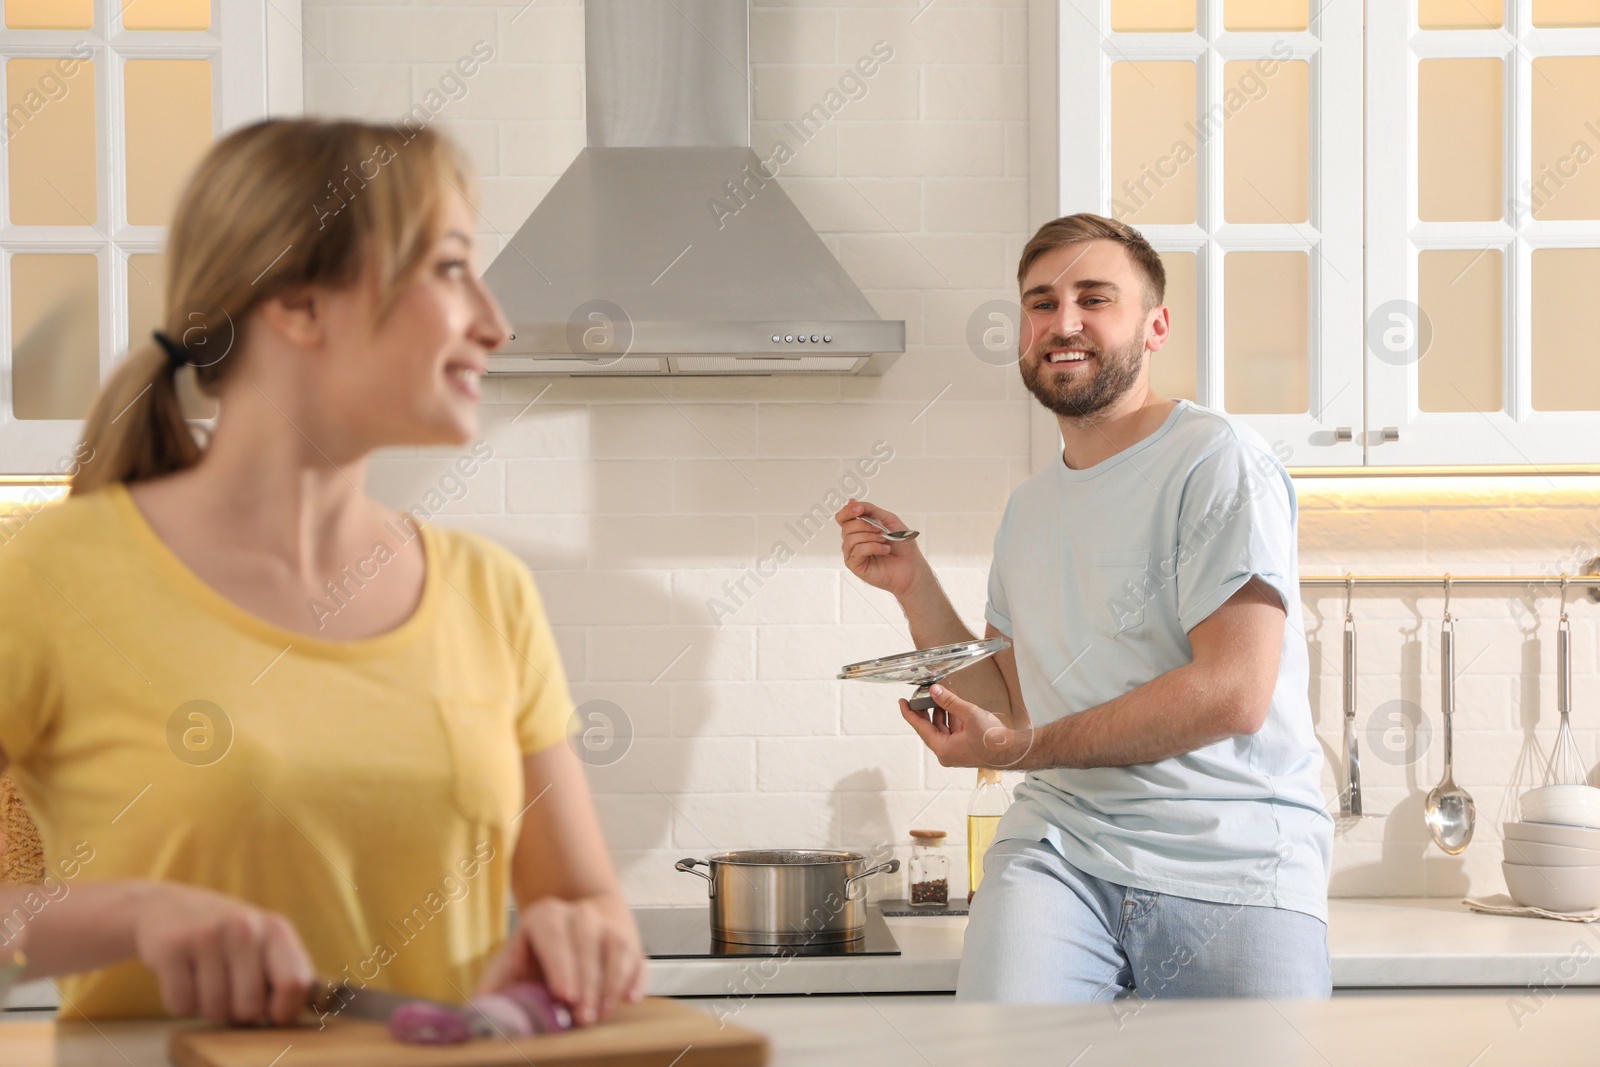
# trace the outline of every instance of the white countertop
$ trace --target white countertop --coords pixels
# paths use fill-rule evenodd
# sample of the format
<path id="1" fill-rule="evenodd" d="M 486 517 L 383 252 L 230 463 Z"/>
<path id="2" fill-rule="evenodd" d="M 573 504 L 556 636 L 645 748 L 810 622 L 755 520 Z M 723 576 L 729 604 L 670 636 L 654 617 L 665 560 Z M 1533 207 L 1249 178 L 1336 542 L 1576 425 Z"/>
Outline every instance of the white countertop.
<path id="1" fill-rule="evenodd" d="M 770 1067 L 823 1064 L 833 1067 L 881 1067 L 885 1064 L 948 1067 L 997 1064 L 1060 1067 L 1173 1064 L 1189 1067 L 1434 1067 L 1560 1067 L 1596 1064 L 1596 1008 L 1600 993 L 1582 989 L 1552 996 L 1533 1014 L 1517 1017 L 1506 1009 L 1506 992 L 1458 992 L 1421 997 L 1348 996 L 1314 1002 L 1168 1001 L 1114 1005 L 973 1005 L 926 997 L 770 998 L 746 1001 L 731 1023 L 768 1035 L 773 1051 Z M 718 1001 L 696 1001 L 717 1015 Z"/>
<path id="2" fill-rule="evenodd" d="M 1573 989 L 1547 998 L 1532 1015 L 1515 1016 L 1506 1010 L 1507 993 L 1460 992 L 1422 997 L 1351 996 L 1311 1002 L 1199 1001 L 1034 1006 L 957 1004 L 944 997 L 757 998 L 740 1002 L 696 1001 L 695 1005 L 740 1027 L 767 1035 L 771 1048 L 770 1067 L 883 1067 L 887 1064 L 941 1067 L 1005 1064 L 1017 1067 L 1094 1067 L 1182 1063 L 1186 1067 L 1434 1067 L 1588 1067 L 1596 1062 L 1596 991 Z M 167 1042 L 175 1023 L 150 1021 L 56 1027 L 52 1023 L 0 1026 L 0 1060 L 10 1067 L 168 1067 Z"/>
<path id="3" fill-rule="evenodd" d="M 1600 925 L 1476 914 L 1450 899 L 1383 898 L 1330 900 L 1330 949 L 1334 984 L 1337 990 L 1497 987 L 1600 987 Z M 887 922 L 902 950 L 901 956 L 832 958 L 652 960 L 651 995 L 736 998 L 747 1003 L 753 997 L 783 994 L 947 994 L 954 991 L 966 920 L 962 917 L 887 917 Z M 57 998 L 48 982 L 18 986 L 7 1000 L 8 1008 L 54 1008 Z"/>
<path id="4" fill-rule="evenodd" d="M 1373 988 L 1517 987 L 1548 982 L 1576 986 L 1600 986 L 1600 925 L 1485 915 L 1472 912 L 1453 899 L 1378 898 L 1330 900 L 1329 942 L 1334 986 L 1340 989 Z M 780 961 L 756 959 L 653 960 L 650 992 L 657 995 L 741 997 L 780 994 L 833 993 L 953 993 L 966 921 L 964 917 L 885 917 L 903 953 L 897 957 L 795 957 Z"/>
<path id="5" fill-rule="evenodd" d="M 1335 988 L 1471 987 L 1539 985 L 1600 986 L 1600 924 L 1490 915 L 1473 912 L 1453 899 L 1380 898 L 1330 900 L 1329 942 Z"/>

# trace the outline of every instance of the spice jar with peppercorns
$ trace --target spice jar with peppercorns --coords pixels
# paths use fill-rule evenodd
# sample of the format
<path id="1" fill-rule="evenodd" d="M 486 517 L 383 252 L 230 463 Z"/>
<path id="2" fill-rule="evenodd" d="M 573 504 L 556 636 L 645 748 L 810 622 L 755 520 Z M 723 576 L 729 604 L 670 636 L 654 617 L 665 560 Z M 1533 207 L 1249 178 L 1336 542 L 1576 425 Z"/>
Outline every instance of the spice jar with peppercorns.
<path id="1" fill-rule="evenodd" d="M 913 907 L 946 907 L 949 901 L 949 860 L 943 849 L 944 831 L 914 829 L 909 832 L 914 842 L 908 866 L 909 902 Z"/>

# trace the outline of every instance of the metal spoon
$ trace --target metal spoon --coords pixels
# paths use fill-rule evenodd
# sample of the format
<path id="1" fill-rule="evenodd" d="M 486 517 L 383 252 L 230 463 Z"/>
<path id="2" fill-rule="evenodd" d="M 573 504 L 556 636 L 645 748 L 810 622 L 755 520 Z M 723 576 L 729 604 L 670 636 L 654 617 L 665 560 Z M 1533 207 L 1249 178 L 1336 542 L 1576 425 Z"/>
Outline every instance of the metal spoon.
<path id="1" fill-rule="evenodd" d="M 885 524 L 865 515 L 860 517 L 884 533 L 890 541 L 905 541 L 914 539 L 919 536 L 919 531 L 911 530 L 892 531 Z"/>
<path id="2" fill-rule="evenodd" d="M 1453 620 L 1448 610 L 1450 579 L 1448 573 L 1445 577 L 1445 613 L 1441 637 L 1441 700 L 1443 727 L 1444 771 L 1443 780 L 1426 796 L 1424 818 L 1434 842 L 1447 854 L 1456 855 L 1464 851 L 1472 838 L 1475 821 L 1475 804 L 1469 793 L 1454 783 L 1452 772 L 1452 721 L 1454 709 L 1453 646 L 1454 641 Z"/>

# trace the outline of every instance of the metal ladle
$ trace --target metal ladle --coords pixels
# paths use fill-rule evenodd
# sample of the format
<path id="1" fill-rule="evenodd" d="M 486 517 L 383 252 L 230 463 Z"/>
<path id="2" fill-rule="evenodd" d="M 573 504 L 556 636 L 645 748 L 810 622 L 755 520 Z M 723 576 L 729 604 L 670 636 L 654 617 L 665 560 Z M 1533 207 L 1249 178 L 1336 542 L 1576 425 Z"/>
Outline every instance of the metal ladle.
<path id="1" fill-rule="evenodd" d="M 1457 855 L 1464 851 L 1472 838 L 1475 821 L 1475 804 L 1469 793 L 1454 783 L 1452 771 L 1452 723 L 1454 708 L 1454 624 L 1449 609 L 1451 578 L 1448 573 L 1444 575 L 1445 608 L 1441 634 L 1441 703 L 1443 727 L 1444 773 L 1441 782 L 1429 792 L 1425 800 L 1424 819 L 1435 844 L 1449 855 Z"/>
<path id="2" fill-rule="evenodd" d="M 866 515 L 862 515 L 861 518 L 884 533 L 888 540 L 897 542 L 902 541 L 913 540 L 919 536 L 919 531 L 909 529 L 898 531 L 891 530 L 884 524 Z"/>

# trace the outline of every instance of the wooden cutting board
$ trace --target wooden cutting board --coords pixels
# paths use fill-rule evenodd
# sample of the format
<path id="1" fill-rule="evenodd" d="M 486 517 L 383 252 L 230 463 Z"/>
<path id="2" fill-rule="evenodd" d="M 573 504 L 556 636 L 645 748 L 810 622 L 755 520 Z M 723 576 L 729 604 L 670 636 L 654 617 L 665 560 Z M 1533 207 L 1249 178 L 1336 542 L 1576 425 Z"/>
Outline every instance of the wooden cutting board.
<path id="1" fill-rule="evenodd" d="M 709 1014 L 665 998 L 649 998 L 638 1004 L 621 1006 L 606 1022 L 576 1031 L 510 1040 L 475 1040 L 461 1045 L 442 1047 L 407 1046 L 392 1040 L 380 1022 L 333 1019 L 325 1029 L 182 1029 L 173 1034 L 169 1053 L 175 1067 L 462 1067 L 642 1067 L 761 1067 L 769 1061 L 769 1046 L 765 1036 L 718 1021 Z"/>

